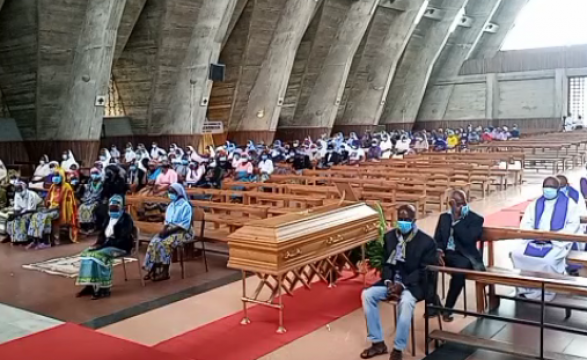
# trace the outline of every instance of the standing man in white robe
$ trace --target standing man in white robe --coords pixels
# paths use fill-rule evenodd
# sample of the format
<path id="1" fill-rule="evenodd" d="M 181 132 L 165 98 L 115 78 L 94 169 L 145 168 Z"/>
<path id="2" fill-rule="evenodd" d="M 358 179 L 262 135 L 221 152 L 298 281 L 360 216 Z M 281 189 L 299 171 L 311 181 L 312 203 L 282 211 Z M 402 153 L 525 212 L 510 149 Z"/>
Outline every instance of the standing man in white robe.
<path id="1" fill-rule="evenodd" d="M 520 226 L 521 230 L 534 230 L 558 232 L 572 234 L 577 234 L 580 230 L 580 214 L 578 205 L 571 199 L 559 190 L 559 181 L 554 177 L 547 177 L 543 183 L 543 196 L 529 204 L 525 212 Z M 510 253 L 515 269 L 563 274 L 566 270 L 566 258 L 572 246 L 572 242 L 524 240 Z M 541 299 L 541 289 L 517 288 L 517 295 L 536 300 Z M 553 301 L 555 293 L 545 292 L 546 301 Z"/>

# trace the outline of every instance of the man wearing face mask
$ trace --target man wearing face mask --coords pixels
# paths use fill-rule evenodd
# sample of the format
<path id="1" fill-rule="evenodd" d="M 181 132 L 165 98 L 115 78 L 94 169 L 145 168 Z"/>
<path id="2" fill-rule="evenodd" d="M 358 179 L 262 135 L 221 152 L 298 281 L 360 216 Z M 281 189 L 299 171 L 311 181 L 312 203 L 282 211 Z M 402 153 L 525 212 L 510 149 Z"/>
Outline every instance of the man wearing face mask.
<path id="1" fill-rule="evenodd" d="M 396 324 L 396 333 L 393 352 L 390 357 L 391 360 L 402 360 L 402 352 L 407 346 L 413 314 L 417 302 L 422 301 L 426 296 L 425 280 L 427 266 L 437 264 L 437 252 L 434 240 L 424 232 L 418 229 L 415 223 L 416 209 L 410 205 L 401 205 L 398 210 L 398 216 L 397 227 L 385 234 L 384 261 L 381 280 L 373 286 L 363 291 L 362 296 L 363 309 L 366 317 L 368 332 L 368 339 L 372 342 L 372 346 L 361 353 L 360 358 L 367 359 L 389 352 L 383 340 L 383 333 L 378 304 L 382 301 L 393 300 L 398 301 L 398 316 Z"/>
<path id="2" fill-rule="evenodd" d="M 481 239 L 483 228 L 484 218 L 470 210 L 465 193 L 460 190 L 452 191 L 449 202 L 450 208 L 448 212 L 440 215 L 436 229 L 434 239 L 438 247 L 440 263 L 441 265 L 455 268 L 468 269 L 473 269 L 479 271 L 485 271 L 482 257 L 476 246 L 477 242 Z M 450 309 L 454 308 L 457 300 L 465 284 L 465 276 L 461 274 L 453 274 L 450 283 L 445 306 Z M 453 320 L 451 313 L 445 313 L 443 317 L 444 321 L 449 322 Z"/>
<path id="3" fill-rule="evenodd" d="M 520 226 L 521 230 L 534 230 L 558 232 L 572 234 L 580 233 L 580 213 L 578 205 L 571 199 L 559 190 L 559 181 L 554 177 L 547 177 L 543 183 L 543 195 L 529 204 L 523 216 Z M 553 241 L 523 240 L 511 253 L 514 268 L 524 270 L 564 274 L 566 269 L 566 258 L 572 246 L 571 242 Z M 517 288 L 517 295 L 538 301 L 541 297 L 541 289 Z M 546 301 L 552 301 L 556 294 L 551 292 L 545 292 Z"/>

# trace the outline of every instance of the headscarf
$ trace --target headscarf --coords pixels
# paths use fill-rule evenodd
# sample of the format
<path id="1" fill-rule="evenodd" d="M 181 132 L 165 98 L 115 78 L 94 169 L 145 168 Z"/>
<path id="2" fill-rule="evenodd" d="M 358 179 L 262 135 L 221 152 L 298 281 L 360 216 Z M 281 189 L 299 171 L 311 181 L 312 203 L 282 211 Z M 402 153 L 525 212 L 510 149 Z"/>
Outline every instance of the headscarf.
<path id="1" fill-rule="evenodd" d="M 105 230 L 105 235 L 106 237 L 110 237 L 114 235 L 114 227 L 118 222 L 120 220 L 120 216 L 116 218 L 110 217 L 108 224 Z M 124 206 L 124 200 L 122 196 L 118 195 L 113 195 L 109 200 L 109 207 L 113 205 L 116 205 L 120 207 L 120 211 L 123 212 L 125 211 Z"/>
<path id="2" fill-rule="evenodd" d="M 15 186 L 21 186 L 24 190 L 21 192 L 15 192 L 14 205 L 15 210 L 20 211 L 27 211 L 36 210 L 37 206 L 43 201 L 36 193 L 29 190 L 26 183 L 19 179 L 15 182 Z"/>
<path id="3" fill-rule="evenodd" d="M 175 183 L 170 185 L 170 186 L 178 195 L 178 199 L 181 198 L 183 198 L 189 201 L 189 198 L 184 188 L 181 184 L 177 183 Z"/>
<path id="4" fill-rule="evenodd" d="M 70 170 L 70 168 L 74 163 L 79 169 L 79 164 L 77 163 L 73 154 L 71 150 L 68 150 L 67 153 L 68 158 L 67 159 L 62 161 L 61 164 L 61 168 L 62 168 L 66 171 Z"/>
<path id="5" fill-rule="evenodd" d="M 4 181 L 6 178 L 8 174 L 8 172 L 3 162 L 0 159 L 0 182 Z"/>

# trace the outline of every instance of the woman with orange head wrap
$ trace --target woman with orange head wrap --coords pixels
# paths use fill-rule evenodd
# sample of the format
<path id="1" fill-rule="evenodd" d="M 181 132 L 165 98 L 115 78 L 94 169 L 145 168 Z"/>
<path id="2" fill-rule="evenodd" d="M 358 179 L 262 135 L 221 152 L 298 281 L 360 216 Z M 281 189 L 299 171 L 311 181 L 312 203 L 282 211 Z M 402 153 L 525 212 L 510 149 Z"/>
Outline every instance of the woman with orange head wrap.
<path id="1" fill-rule="evenodd" d="M 28 230 L 28 234 L 33 240 L 33 244 L 36 244 L 36 248 L 39 249 L 50 247 L 50 243 L 49 238 L 53 232 L 53 236 L 58 236 L 60 227 L 67 225 L 72 228 L 72 240 L 77 243 L 77 208 L 73 188 L 66 181 L 65 171 L 61 168 L 57 168 L 52 179 L 52 184 L 46 198 L 46 209 L 37 213 L 32 216 L 30 225 Z"/>

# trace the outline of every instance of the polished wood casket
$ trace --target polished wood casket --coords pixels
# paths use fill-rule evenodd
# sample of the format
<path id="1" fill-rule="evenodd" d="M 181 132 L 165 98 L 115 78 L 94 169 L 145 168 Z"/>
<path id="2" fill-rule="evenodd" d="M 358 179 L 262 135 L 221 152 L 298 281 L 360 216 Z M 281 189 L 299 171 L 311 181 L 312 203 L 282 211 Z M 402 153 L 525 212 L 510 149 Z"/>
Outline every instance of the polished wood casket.
<path id="1" fill-rule="evenodd" d="M 362 202 L 335 208 L 328 208 L 321 211 L 294 213 L 261 220 L 252 221 L 229 236 L 229 258 L 228 267 L 245 271 L 276 276 L 281 276 L 304 266 L 350 250 L 377 238 L 378 234 L 379 216 L 375 210 Z"/>

